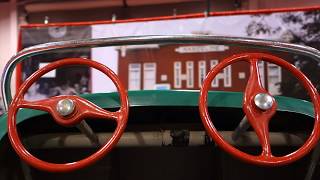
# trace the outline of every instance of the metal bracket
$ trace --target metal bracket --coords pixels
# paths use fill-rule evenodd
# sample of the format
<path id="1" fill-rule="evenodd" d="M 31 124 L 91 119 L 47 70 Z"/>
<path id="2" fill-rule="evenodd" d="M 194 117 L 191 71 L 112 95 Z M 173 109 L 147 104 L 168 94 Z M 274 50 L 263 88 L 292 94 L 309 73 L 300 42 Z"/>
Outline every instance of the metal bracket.
<path id="1" fill-rule="evenodd" d="M 84 134 L 85 134 L 94 146 L 99 147 L 102 145 L 100 144 L 98 136 L 95 134 L 91 127 L 87 124 L 85 120 L 81 121 L 78 125 L 75 126 Z"/>
<path id="2" fill-rule="evenodd" d="M 237 141 L 242 134 L 246 131 L 247 131 L 250 126 L 250 125 L 245 115 L 242 120 L 241 120 L 239 124 L 232 134 L 232 137 L 233 141 Z"/>

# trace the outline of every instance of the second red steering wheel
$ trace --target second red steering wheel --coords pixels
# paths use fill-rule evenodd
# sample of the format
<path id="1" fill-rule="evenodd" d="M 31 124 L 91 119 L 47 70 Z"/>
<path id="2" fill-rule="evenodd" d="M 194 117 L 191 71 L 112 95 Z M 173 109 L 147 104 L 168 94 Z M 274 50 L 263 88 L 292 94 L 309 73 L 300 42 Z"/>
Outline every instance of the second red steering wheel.
<path id="1" fill-rule="evenodd" d="M 203 85 L 200 92 L 199 107 L 201 119 L 209 135 L 222 149 L 234 156 L 244 161 L 259 165 L 270 166 L 285 165 L 301 158 L 311 151 L 318 141 L 320 136 L 320 119 L 319 115 L 320 111 L 320 105 L 319 96 L 317 90 L 303 73 L 291 64 L 280 58 L 272 55 L 261 53 L 245 53 L 243 54 L 238 54 L 225 59 L 211 70 L 204 81 Z M 281 157 L 277 157 L 272 154 L 269 137 L 269 121 L 275 113 L 277 109 L 277 103 L 274 97 L 265 90 L 262 85 L 258 69 L 258 61 L 266 61 L 280 66 L 286 69 L 294 75 L 295 75 L 300 82 L 307 91 L 313 103 L 314 107 L 315 118 L 313 131 L 307 140 L 299 149 L 292 153 Z M 261 154 L 257 156 L 251 155 L 241 151 L 234 147 L 224 140 L 212 123 L 207 106 L 208 92 L 211 87 L 211 82 L 223 68 L 240 61 L 247 61 L 250 65 L 250 76 L 244 93 L 243 104 L 243 109 L 248 120 L 257 135 L 262 148 Z"/>

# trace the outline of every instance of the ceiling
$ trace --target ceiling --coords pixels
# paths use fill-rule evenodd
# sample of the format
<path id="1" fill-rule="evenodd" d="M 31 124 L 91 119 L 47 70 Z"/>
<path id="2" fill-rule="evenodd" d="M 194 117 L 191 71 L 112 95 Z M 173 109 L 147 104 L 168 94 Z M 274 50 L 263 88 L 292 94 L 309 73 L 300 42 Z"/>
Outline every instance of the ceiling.
<path id="1" fill-rule="evenodd" d="M 203 0 L 91 0 L 95 3 L 96 2 L 101 2 L 108 3 L 111 5 L 125 5 L 132 6 L 149 5 L 160 4 L 179 3 L 188 2 L 205 1 Z M 76 2 L 76 3 L 91 2 L 90 0 L 18 0 L 16 1 L 20 4 L 30 4 L 49 3 L 61 3 L 61 2 L 65 3 Z M 0 0 L 0 2 L 3 1 L 10 1 L 8 0 Z"/>
<path id="2" fill-rule="evenodd" d="M 56 11 L 63 10 L 67 10 L 88 9 L 96 8 L 115 7 L 120 7 L 143 6 L 147 5 L 168 4 L 176 3 L 197 2 L 206 2 L 203 0 L 16 0 L 18 1 L 18 5 L 23 6 L 24 6 L 27 11 L 30 12 Z"/>

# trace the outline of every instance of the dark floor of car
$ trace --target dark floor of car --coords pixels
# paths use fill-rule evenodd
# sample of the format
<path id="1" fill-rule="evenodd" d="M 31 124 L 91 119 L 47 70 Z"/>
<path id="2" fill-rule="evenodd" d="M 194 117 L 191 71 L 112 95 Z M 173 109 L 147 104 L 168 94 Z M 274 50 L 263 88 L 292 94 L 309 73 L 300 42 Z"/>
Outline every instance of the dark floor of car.
<path id="1" fill-rule="evenodd" d="M 221 180 L 246 179 L 259 179 L 263 180 L 280 179 L 300 180 L 305 177 L 308 166 L 310 157 L 306 157 L 290 165 L 286 166 L 270 168 L 264 167 L 260 167 L 242 162 L 234 158 L 215 147 L 169 147 L 161 148 L 157 147 L 139 148 L 119 148 L 115 149 L 102 160 L 95 164 L 86 168 L 74 172 L 66 173 L 48 173 L 31 168 L 30 174 L 33 180 L 68 180 L 72 179 L 85 180 L 136 180 L 147 179 L 160 180 L 164 179 L 169 180 L 193 180 L 197 179 L 206 180 L 210 180 L 214 179 Z M 50 157 L 49 160 L 56 161 L 76 158 L 91 150 L 81 149 L 62 149 L 58 150 L 45 150 L 33 152 L 37 157 Z M 319 172 L 314 175 L 314 179 L 319 179 Z M 279 147 L 278 151 L 283 150 Z"/>
<path id="2" fill-rule="evenodd" d="M 201 146 L 174 146 L 142 147 L 116 147 L 103 159 L 93 165 L 77 171 L 68 173 L 49 173 L 37 170 L 28 166 L 21 162 L 9 144 L 6 136 L 0 143 L 0 180 L 45 180 L 55 180 L 53 179 L 66 180 L 74 179 L 83 180 L 136 180 L 151 179 L 156 180 L 160 179 L 173 180 L 181 179 L 186 180 L 196 179 L 207 180 L 215 179 L 220 180 L 243 179 L 282 179 L 299 180 L 304 179 L 310 162 L 310 154 L 302 159 L 286 166 L 278 167 L 261 167 L 242 162 L 226 153 L 213 144 L 213 143 Z M 163 129 L 174 130 L 172 129 L 204 130 L 198 114 L 197 107 L 192 108 L 188 107 L 140 107 L 131 109 L 130 116 L 128 123 L 127 131 L 147 131 Z M 293 113 L 279 112 L 271 122 L 271 130 L 298 133 L 304 132 L 307 136 L 309 134 L 313 124 L 312 118 Z M 39 158 L 51 162 L 72 162 L 88 155 L 97 149 L 79 148 L 74 149 L 68 148 L 66 149 L 34 149 L 30 152 Z M 18 126 L 21 137 L 28 137 L 36 134 L 58 132 L 74 132 L 78 129 L 70 128 L 62 128 L 55 124 L 53 120 L 46 116 L 42 116 L 25 122 Z M 215 108 L 210 110 L 214 119 L 214 123 L 219 130 L 234 130 L 241 119 L 243 114 L 241 109 L 225 108 Z M 91 125 L 96 132 L 110 132 L 114 127 L 109 121 L 101 121 L 97 120 L 93 121 L 86 121 Z M 296 147 L 282 146 L 272 147 L 272 151 L 278 154 L 285 154 L 298 148 Z M 258 154 L 261 149 L 260 147 L 240 147 L 248 153 Z M 319 167 L 314 175 L 314 180 L 320 178 Z"/>
<path id="3" fill-rule="evenodd" d="M 129 117 L 126 129 L 128 131 L 147 131 L 154 130 L 175 129 L 204 130 L 199 114 L 198 107 L 178 107 L 174 106 L 170 107 L 160 107 L 131 107 L 130 110 Z M 314 119 L 308 116 L 291 112 L 276 112 L 276 113 L 271 120 L 269 125 L 270 131 L 293 132 L 300 132 L 308 134 L 312 131 Z M 42 115 L 19 124 L 18 129 L 21 136 L 28 136 L 38 134 L 54 132 L 79 132 L 77 128 L 73 127 L 64 127 L 60 126 L 48 115 Z M 233 131 L 238 125 L 244 115 L 242 108 L 228 108 L 225 107 L 221 108 L 209 108 L 210 116 L 215 126 L 218 130 Z M 97 132 L 112 132 L 115 128 L 116 124 L 112 121 L 106 121 L 98 119 L 86 119 L 86 122 Z M 115 109 L 108 109 L 111 111 L 115 111 Z"/>

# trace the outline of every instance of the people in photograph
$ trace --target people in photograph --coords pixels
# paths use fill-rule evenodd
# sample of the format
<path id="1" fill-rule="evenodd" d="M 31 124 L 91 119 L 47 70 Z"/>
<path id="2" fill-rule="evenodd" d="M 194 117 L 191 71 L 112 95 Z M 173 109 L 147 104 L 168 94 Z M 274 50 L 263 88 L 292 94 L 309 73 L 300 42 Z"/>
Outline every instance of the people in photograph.
<path id="1" fill-rule="evenodd" d="M 50 94 L 50 84 L 48 82 L 44 82 L 40 88 L 41 92 L 42 93 L 48 95 Z"/>
<path id="2" fill-rule="evenodd" d="M 89 93 L 88 90 L 89 79 L 87 75 L 82 75 L 79 82 L 80 84 L 80 88 L 81 94 L 84 94 Z"/>
<path id="3" fill-rule="evenodd" d="M 74 88 L 77 94 L 83 94 L 81 92 L 81 88 L 79 84 L 77 83 L 75 83 L 74 86 Z"/>
<path id="4" fill-rule="evenodd" d="M 40 87 L 41 86 L 37 83 L 34 83 L 34 85 L 33 83 L 27 92 L 24 97 L 25 100 L 30 101 L 35 101 L 45 99 L 47 98 L 47 95 L 40 93 L 39 89 Z"/>
<path id="5" fill-rule="evenodd" d="M 78 94 L 74 88 L 69 85 L 71 84 L 70 81 L 67 81 L 67 82 L 63 84 L 63 85 L 59 87 L 55 87 L 56 95 L 76 95 Z"/>

